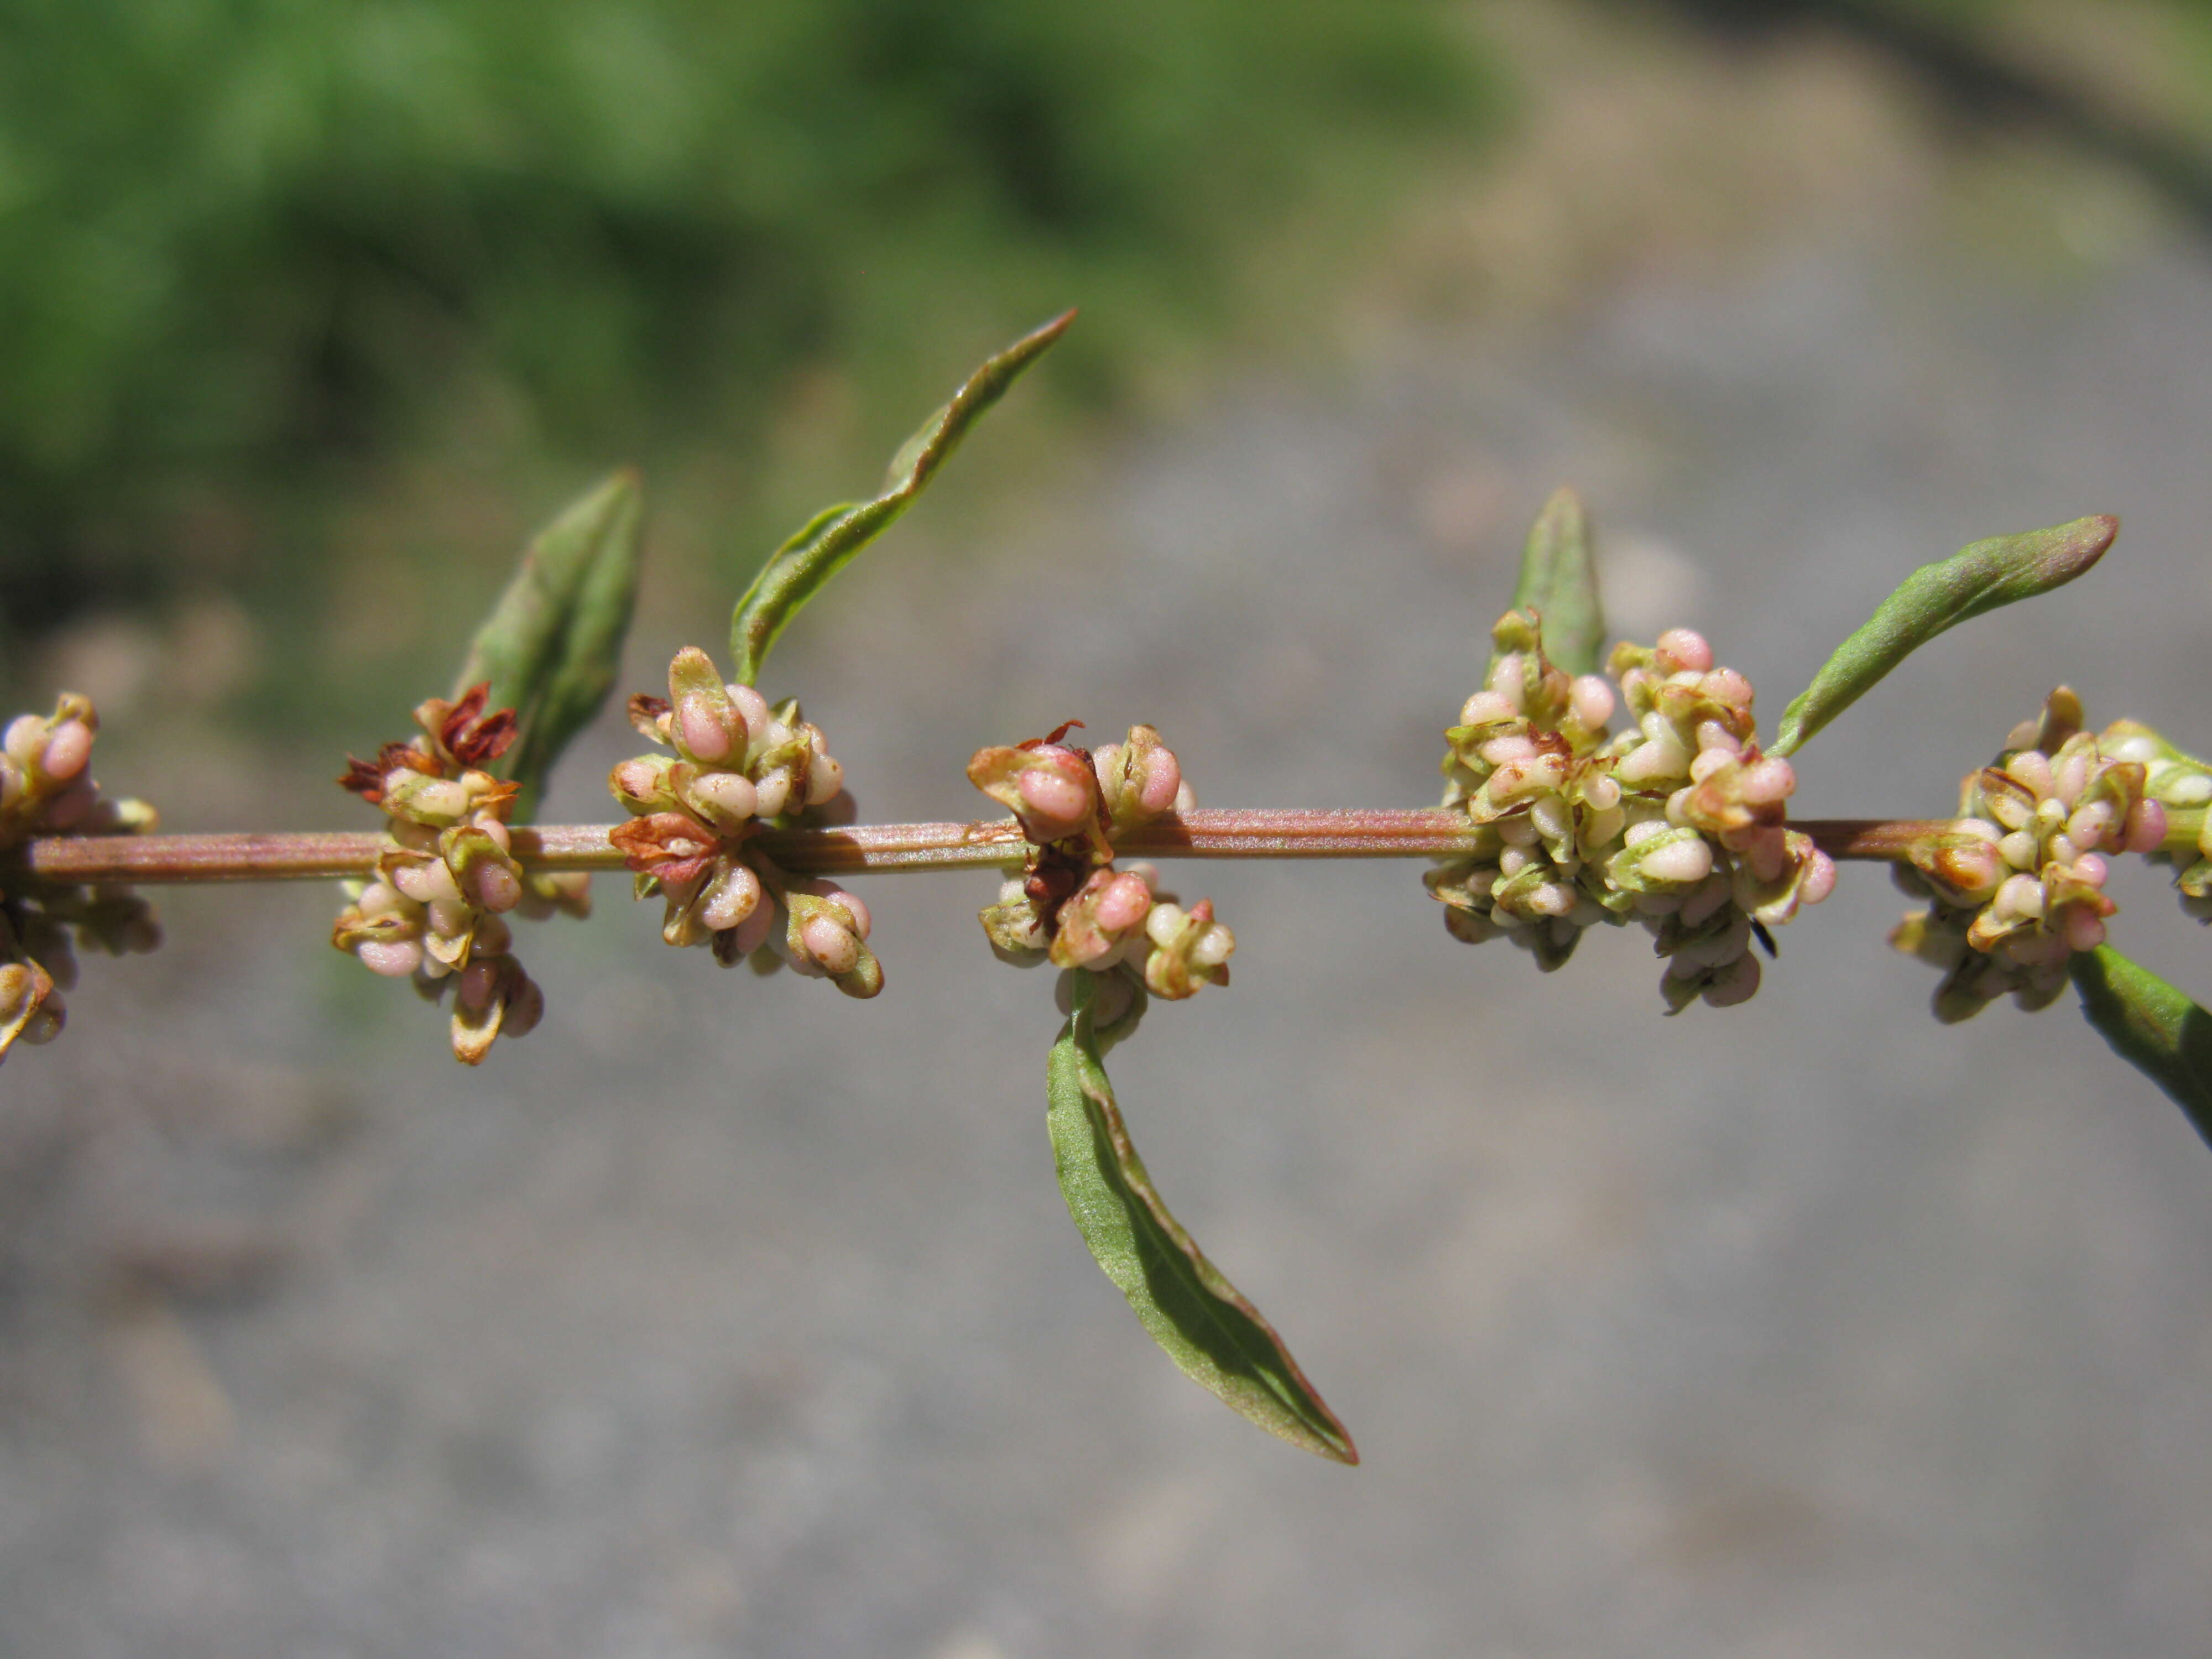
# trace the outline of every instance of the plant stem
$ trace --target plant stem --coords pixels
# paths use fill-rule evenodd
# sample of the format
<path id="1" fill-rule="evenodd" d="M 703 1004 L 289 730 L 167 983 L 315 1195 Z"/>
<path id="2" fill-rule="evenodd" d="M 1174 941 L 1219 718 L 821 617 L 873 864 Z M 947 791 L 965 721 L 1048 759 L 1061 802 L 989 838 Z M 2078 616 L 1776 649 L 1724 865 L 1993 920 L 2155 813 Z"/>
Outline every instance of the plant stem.
<path id="1" fill-rule="evenodd" d="M 381 833 L 237 834 L 42 838 L 0 854 L 0 888 L 14 877 L 44 884 L 173 883 L 331 878 L 366 875 L 386 844 Z M 1164 817 L 1123 838 L 1116 850 L 1131 857 L 1224 859 L 1443 857 L 1476 849 L 1464 815 L 1449 808 L 1364 810 L 1255 809 L 1203 810 Z M 784 869 L 805 873 L 874 873 L 915 870 L 995 868 L 1018 862 L 1024 844 L 1013 818 L 989 821 L 762 830 L 754 843 Z M 623 855 L 607 841 L 608 825 L 516 827 L 512 850 L 525 869 L 549 872 L 610 872 L 624 868 Z M 1942 827 L 1942 821 L 1824 820 L 1794 824 L 1838 860 L 1900 860 L 1912 839 Z"/>

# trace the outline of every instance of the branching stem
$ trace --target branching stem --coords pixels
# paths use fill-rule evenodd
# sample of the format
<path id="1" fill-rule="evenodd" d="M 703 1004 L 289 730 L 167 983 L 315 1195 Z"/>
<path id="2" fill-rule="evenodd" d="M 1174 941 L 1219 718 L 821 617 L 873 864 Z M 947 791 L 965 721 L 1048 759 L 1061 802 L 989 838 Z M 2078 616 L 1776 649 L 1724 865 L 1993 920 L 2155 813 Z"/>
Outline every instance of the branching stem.
<path id="1" fill-rule="evenodd" d="M 154 884 L 331 878 L 366 874 L 386 844 L 380 833 L 362 832 L 38 838 L 0 856 L 0 889 L 23 880 L 43 884 Z M 1265 859 L 1431 857 L 1474 850 L 1464 816 L 1452 809 L 1278 809 L 1200 810 L 1162 818 L 1122 839 L 1117 851 L 1144 858 Z M 1024 843 L 1014 819 L 761 831 L 755 843 L 779 866 L 793 872 L 840 874 L 1001 867 L 1018 860 Z M 620 870 L 624 858 L 607 840 L 607 824 L 514 828 L 512 850 L 526 869 L 565 872 Z M 1793 823 L 1837 859 L 1897 861 L 1915 838 L 1943 828 L 1940 820 L 1804 820 Z M 2195 848 L 2196 814 L 2176 813 L 2169 845 Z"/>

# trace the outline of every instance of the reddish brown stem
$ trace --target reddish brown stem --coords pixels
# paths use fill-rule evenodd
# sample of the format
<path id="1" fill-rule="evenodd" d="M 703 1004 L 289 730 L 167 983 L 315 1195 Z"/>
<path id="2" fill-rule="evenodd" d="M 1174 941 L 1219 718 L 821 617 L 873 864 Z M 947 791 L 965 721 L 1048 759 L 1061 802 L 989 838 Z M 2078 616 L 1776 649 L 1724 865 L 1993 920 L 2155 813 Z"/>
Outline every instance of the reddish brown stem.
<path id="1" fill-rule="evenodd" d="M 329 878 L 366 874 L 386 842 L 379 833 L 362 832 L 39 838 L 0 856 L 0 887 L 12 872 L 46 884 L 132 884 Z M 1117 850 L 1130 856 L 1223 859 L 1439 857 L 1474 848 L 1465 816 L 1449 809 L 1277 809 L 1200 810 L 1163 818 L 1124 838 Z M 1013 819 L 981 822 L 920 823 L 762 831 L 756 843 L 782 868 L 804 873 L 876 873 L 910 870 L 990 868 L 1018 861 L 1024 843 Z M 547 871 L 613 871 L 623 868 L 623 856 L 606 840 L 610 825 L 517 827 L 513 848 L 525 867 Z M 1940 821 L 1826 820 L 1796 823 L 1835 858 L 1898 860 L 1913 839 L 1943 827 Z"/>

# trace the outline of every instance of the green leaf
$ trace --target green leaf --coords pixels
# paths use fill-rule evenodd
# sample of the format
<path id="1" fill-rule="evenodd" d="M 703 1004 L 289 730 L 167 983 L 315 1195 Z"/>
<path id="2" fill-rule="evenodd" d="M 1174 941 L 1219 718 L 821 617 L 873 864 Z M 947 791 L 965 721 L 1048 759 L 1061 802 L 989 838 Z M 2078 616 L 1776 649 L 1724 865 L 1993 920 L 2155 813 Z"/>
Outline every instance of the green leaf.
<path id="1" fill-rule="evenodd" d="M 478 683 L 489 682 L 489 708 L 513 708 L 518 714 L 519 735 L 504 759 L 504 775 L 524 786 L 518 817 L 524 817 L 567 743 L 595 715 L 615 682 L 638 585 L 643 512 L 641 482 L 634 471 L 616 472 L 566 509 L 532 541 L 507 589 L 474 639 L 457 683 L 456 696 Z"/>
<path id="2" fill-rule="evenodd" d="M 2181 1107 L 2199 1134 L 2212 1146 L 2212 1016 L 2176 988 L 2107 945 L 2071 957 L 2070 972 L 2089 1021 L 2118 1054 L 2149 1078 Z"/>
<path id="3" fill-rule="evenodd" d="M 2119 529 L 2118 518 L 2102 514 L 2051 528 L 1985 539 L 1913 572 L 1838 649 L 1784 714 L 1770 755 L 1786 756 L 1795 751 L 1913 651 L 1954 625 L 1996 608 L 2052 591 L 2087 571 L 2111 545 Z"/>
<path id="4" fill-rule="evenodd" d="M 839 504 L 817 514 L 770 556 L 736 607 L 731 625 L 736 683 L 755 684 L 769 651 L 788 623 L 838 571 L 906 510 L 984 411 L 998 400 L 1024 370 L 1059 338 L 1076 315 L 1072 310 L 1012 343 L 980 366 L 953 396 L 896 452 L 880 495 L 866 502 Z"/>
<path id="5" fill-rule="evenodd" d="M 1512 608 L 1540 614 L 1543 651 L 1552 661 L 1571 675 L 1589 674 L 1598 669 L 1605 627 L 1586 512 L 1575 490 L 1563 486 L 1548 500 L 1532 526 L 1526 543 Z"/>
<path id="6" fill-rule="evenodd" d="M 1183 1372 L 1255 1424 L 1295 1445 L 1348 1465 L 1359 1461 L 1350 1435 L 1312 1388 L 1270 1325 L 1206 1257 L 1165 1207 L 1133 1146 L 1103 1066 L 1091 1019 L 1095 986 L 1089 973 L 1075 975 L 1072 1014 L 1052 1049 L 1048 1068 L 1048 1122 L 1062 1193 L 1085 1243 L 1107 1275 L 1121 1288 L 1148 1333 Z"/>

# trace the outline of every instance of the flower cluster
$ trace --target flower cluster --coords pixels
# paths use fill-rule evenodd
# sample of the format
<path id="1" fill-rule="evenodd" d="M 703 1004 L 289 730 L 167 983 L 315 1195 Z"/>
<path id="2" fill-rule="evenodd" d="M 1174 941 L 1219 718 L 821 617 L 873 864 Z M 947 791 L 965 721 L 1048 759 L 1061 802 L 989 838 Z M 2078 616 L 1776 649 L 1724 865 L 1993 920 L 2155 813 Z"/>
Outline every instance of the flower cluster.
<path id="1" fill-rule="evenodd" d="M 631 817 L 611 835 L 635 877 L 638 897 L 658 893 L 666 902 L 662 936 L 672 946 L 708 945 L 724 967 L 747 957 L 763 973 L 787 964 L 803 975 L 827 978 L 849 996 L 872 997 L 883 988 L 883 969 L 865 944 L 871 927 L 867 908 L 857 896 L 826 882 L 795 879 L 778 868 L 750 839 L 763 824 L 793 824 L 805 813 L 818 822 L 848 821 L 852 808 L 840 764 L 829 755 L 821 729 L 805 720 L 795 699 L 773 706 L 752 686 L 725 683 L 705 651 L 686 647 L 671 662 L 668 699 L 641 695 L 630 702 L 631 720 L 642 735 L 674 750 L 623 761 L 610 774 L 610 789 Z"/>
<path id="2" fill-rule="evenodd" d="M 390 822 L 374 880 L 345 884 L 349 902 L 335 924 L 331 943 L 381 975 L 410 978 L 426 999 L 436 1001 L 453 990 L 452 1046 L 457 1060 L 480 1064 L 497 1037 L 526 1036 L 543 1017 L 544 996 L 514 953 L 508 914 L 538 919 L 559 911 L 580 917 L 588 913 L 588 876 L 525 873 L 513 855 L 508 818 L 520 788 L 488 770 L 512 744 L 517 731 L 513 710 L 486 711 L 489 685 L 479 684 L 457 702 L 431 698 L 414 711 L 420 734 L 412 743 L 388 743 L 373 762 L 353 759 L 340 785 L 383 810 Z"/>
<path id="3" fill-rule="evenodd" d="M 2108 873 L 2107 854 L 2157 850 L 2166 831 L 2166 806 L 2146 792 L 2146 762 L 2106 750 L 2098 736 L 2081 729 L 2081 706 L 2073 691 L 2063 687 L 2051 693 L 2041 719 L 2015 729 L 1995 763 L 1963 780 L 1960 817 L 1911 848 L 1909 864 L 1893 866 L 1903 889 L 1931 902 L 1927 909 L 1909 915 L 1890 935 L 1894 946 L 1946 971 L 1934 998 L 1936 1017 L 1948 1024 L 1964 1020 L 2008 992 L 2022 1009 L 2035 1010 L 2051 1003 L 2066 987 L 2069 956 L 2102 945 L 2115 904 L 2102 890 Z"/>
<path id="4" fill-rule="evenodd" d="M 1125 741 L 1090 751 L 1061 742 L 1078 722 L 1069 722 L 1043 738 L 977 751 L 967 770 L 975 787 L 1015 813 L 1029 844 L 1023 872 L 1004 883 L 998 902 L 980 913 L 986 935 L 1000 958 L 1026 967 L 1044 960 L 1064 970 L 1085 970 L 1100 976 L 1099 1026 L 1115 1026 L 1142 1005 L 1142 993 L 1182 1000 L 1208 983 L 1227 984 L 1234 937 L 1204 899 L 1185 910 L 1173 895 L 1159 891 L 1157 872 L 1144 863 L 1116 868 L 1114 843 L 1131 831 L 1171 811 L 1188 811 L 1194 801 L 1176 758 L 1150 726 L 1133 726 Z"/>
<path id="5" fill-rule="evenodd" d="M 60 1033 L 67 1015 L 61 993 L 76 982 L 76 949 L 88 946 L 116 956 L 149 951 L 160 945 L 161 933 L 150 905 L 125 886 L 41 886 L 31 890 L 0 893 L 0 1060 L 17 1041 L 40 1045 Z M 9 722 L 0 737 L 0 848 L 42 836 L 91 836 L 149 833 L 155 827 L 156 814 L 143 801 L 104 799 L 90 771 L 90 756 L 100 722 L 88 698 L 65 693 L 51 717 L 26 714 Z"/>
<path id="6" fill-rule="evenodd" d="M 2150 801 L 2168 811 L 2193 811 L 2198 815 L 2192 858 L 2187 847 L 2174 852 L 2147 849 L 2152 861 L 2172 864 L 2176 870 L 2176 884 L 2184 912 L 2204 922 L 2212 923 L 2212 811 L 2204 811 L 2212 801 L 2212 766 L 2177 749 L 2148 726 L 2124 719 L 2108 726 L 2098 739 L 2101 751 L 2114 759 L 2141 763 L 2145 768 L 2144 793 Z"/>
<path id="7" fill-rule="evenodd" d="M 1498 653 L 1485 689 L 1470 696 L 1447 738 L 1445 806 L 1462 808 L 1478 833 L 1478 849 L 1443 862 L 1425 878 L 1455 937 L 1473 944 L 1502 935 L 1532 952 L 1547 972 L 1563 965 L 1589 926 L 1641 921 L 1668 962 L 1661 987 L 1672 1012 L 1700 998 L 1716 1007 L 1741 1001 L 1756 992 L 1760 971 L 1750 942 L 1832 890 L 1834 863 L 1785 819 L 1796 779 L 1787 760 L 1763 756 L 1755 740 L 1752 685 L 1739 672 L 1716 665 L 1710 645 L 1689 629 L 1669 629 L 1652 647 L 1618 645 L 1607 666 L 1616 684 L 1597 675 L 1571 677 L 1544 657 L 1539 617 L 1513 611 L 1492 630 Z M 1617 735 L 1609 727 L 1617 708 L 1625 708 L 1630 725 Z"/>

